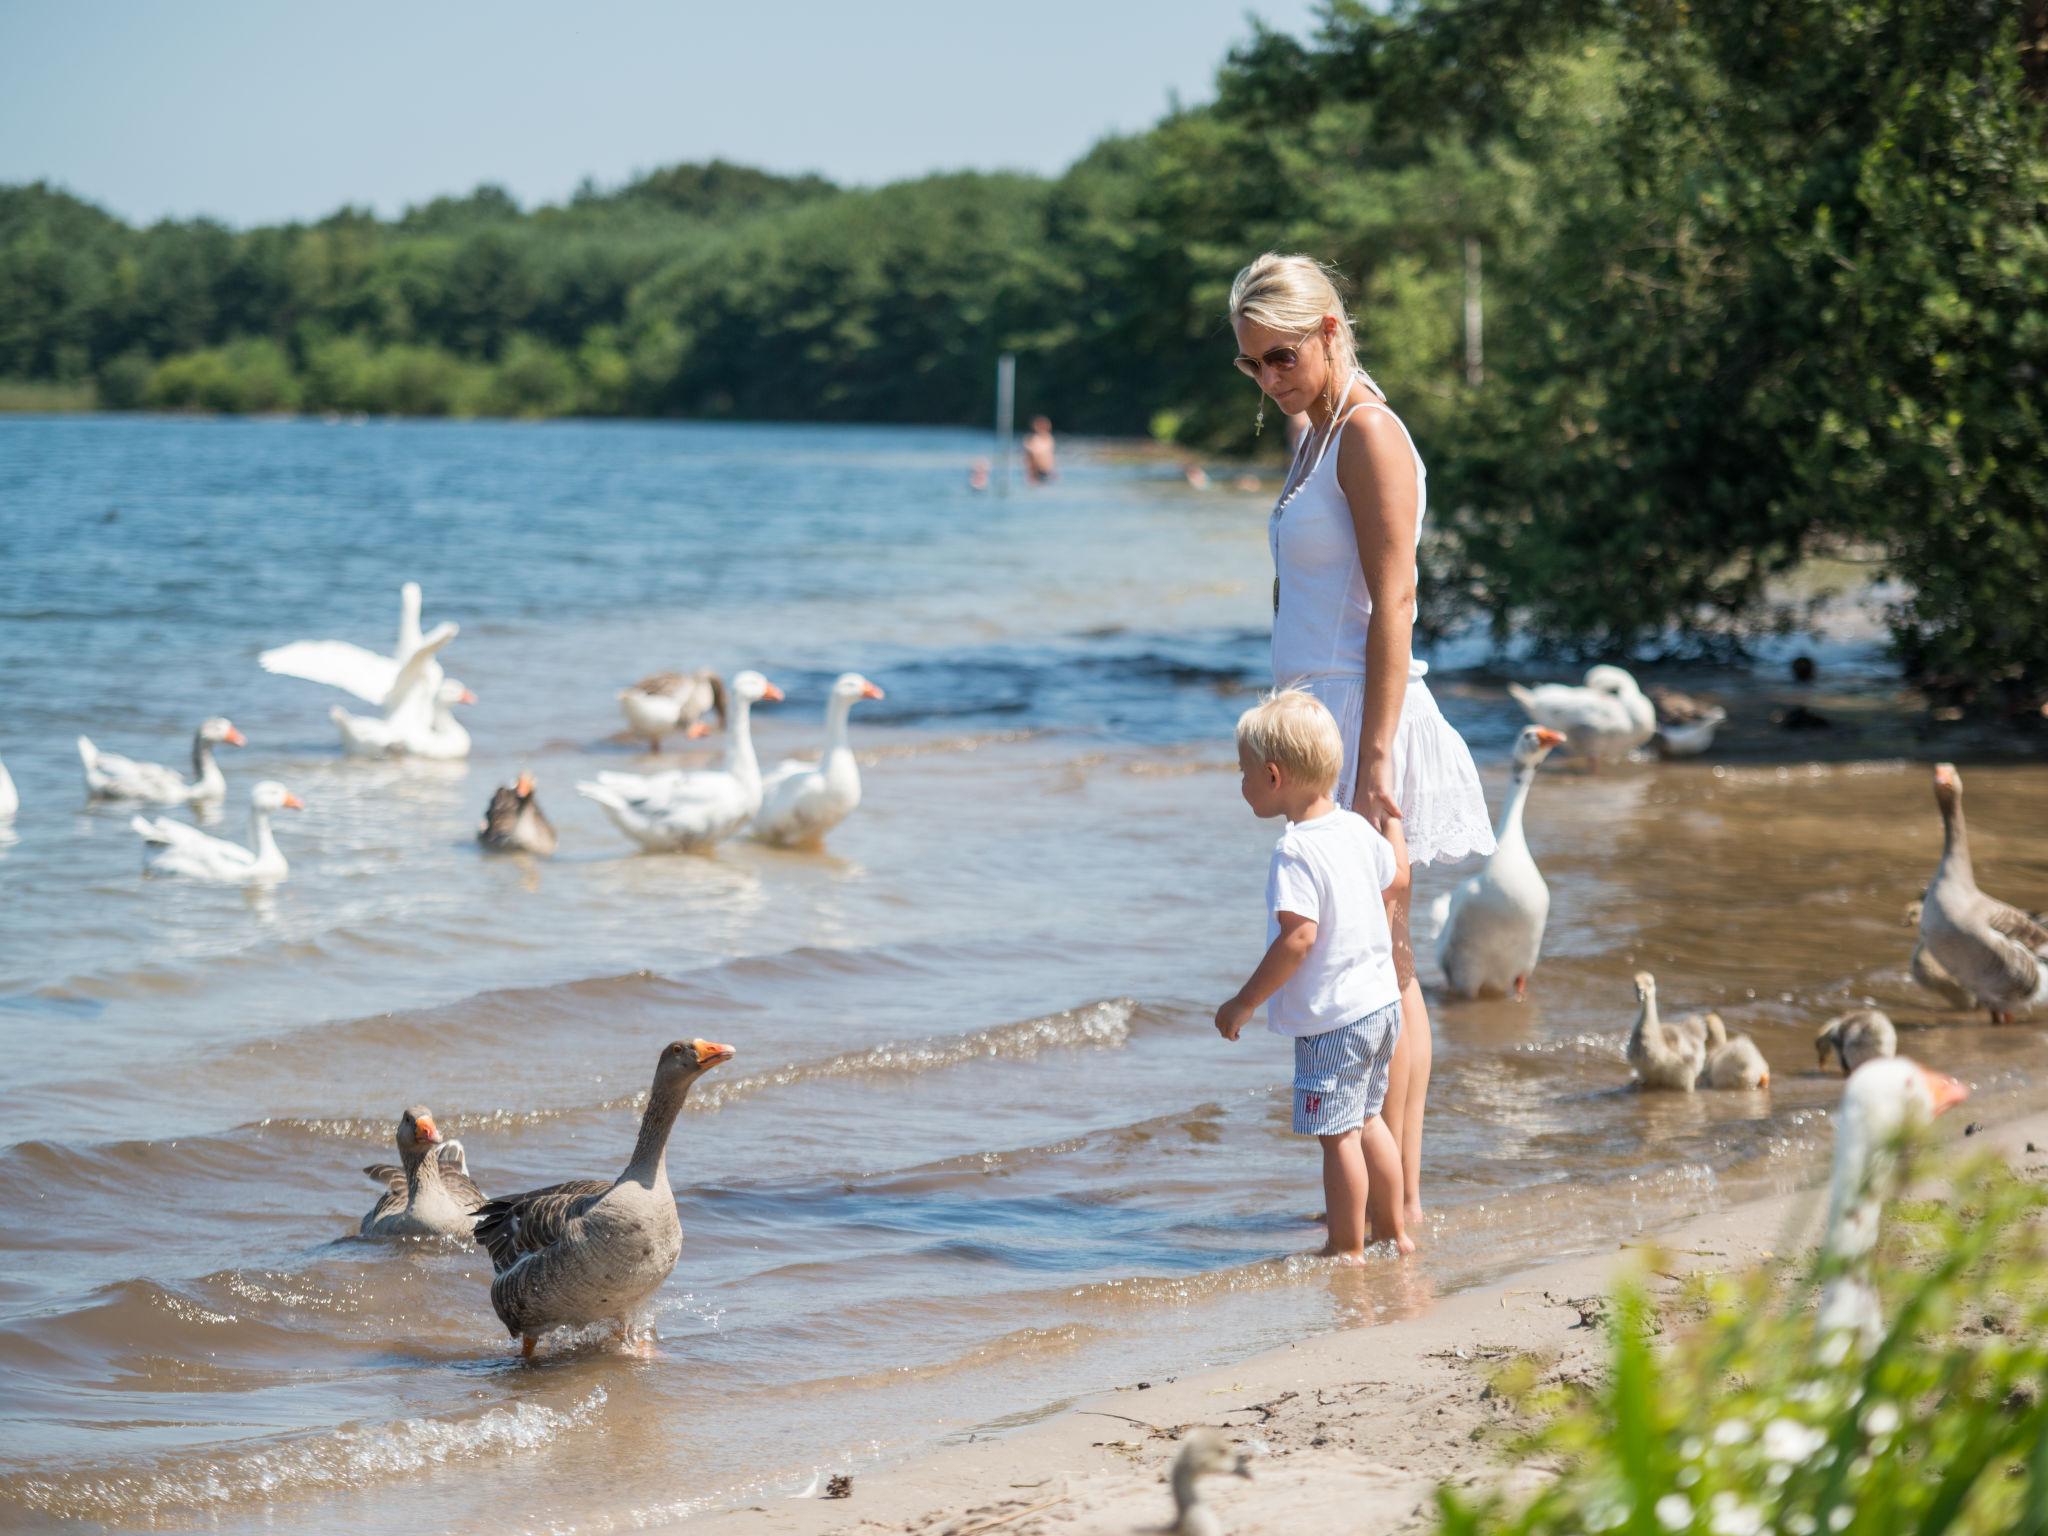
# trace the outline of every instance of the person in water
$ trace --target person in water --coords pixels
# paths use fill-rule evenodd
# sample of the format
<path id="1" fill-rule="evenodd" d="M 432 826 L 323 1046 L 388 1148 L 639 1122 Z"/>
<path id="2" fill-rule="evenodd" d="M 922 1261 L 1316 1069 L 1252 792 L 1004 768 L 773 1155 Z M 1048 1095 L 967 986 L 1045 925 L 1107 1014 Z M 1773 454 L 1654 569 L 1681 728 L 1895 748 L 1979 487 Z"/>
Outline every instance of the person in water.
<path id="1" fill-rule="evenodd" d="M 1416 612 L 1416 550 L 1426 506 L 1426 468 L 1404 425 L 1357 359 L 1353 328 L 1329 269 L 1309 257 L 1267 253 L 1238 272 L 1227 306 L 1237 345 L 1235 366 L 1262 390 L 1258 420 L 1263 424 L 1268 399 L 1300 429 L 1292 463 L 1269 519 L 1269 546 L 1276 572 L 1272 667 L 1276 687 L 1299 686 L 1319 699 L 1337 720 L 1346 754 L 1333 799 L 1371 822 L 1392 844 L 1397 875 L 1385 894 L 1404 1022 L 1394 1056 L 1384 1120 L 1401 1148 L 1405 1226 L 1413 1236 L 1421 1224 L 1420 1168 L 1423 1120 L 1432 1057 L 1429 1021 L 1415 969 L 1410 923 L 1411 867 L 1491 852 L 1495 842 L 1470 750 L 1437 709 L 1411 648 Z"/>
<path id="2" fill-rule="evenodd" d="M 1327 1256 L 1360 1261 L 1367 1234 L 1405 1254 L 1414 1249 L 1403 1228 L 1404 1189 L 1399 1147 L 1381 1116 L 1403 1017 L 1383 892 L 1397 876 L 1393 847 L 1363 817 L 1337 806 L 1331 796 L 1347 757 L 1336 721 L 1315 697 L 1298 689 L 1274 693 L 1243 714 L 1236 727 L 1242 794 L 1256 816 L 1287 818 L 1271 857 L 1267 886 L 1268 951 L 1244 986 L 1216 1010 L 1215 1027 L 1231 1042 L 1261 1004 L 1266 1005 L 1268 1031 L 1294 1039 L 1293 1131 L 1321 1141 L 1328 1229 Z"/>
<path id="3" fill-rule="evenodd" d="M 1040 415 L 1033 418 L 1030 432 L 1022 441 L 1021 450 L 1024 469 L 1029 483 L 1043 484 L 1052 480 L 1057 474 L 1055 444 L 1049 418 Z"/>

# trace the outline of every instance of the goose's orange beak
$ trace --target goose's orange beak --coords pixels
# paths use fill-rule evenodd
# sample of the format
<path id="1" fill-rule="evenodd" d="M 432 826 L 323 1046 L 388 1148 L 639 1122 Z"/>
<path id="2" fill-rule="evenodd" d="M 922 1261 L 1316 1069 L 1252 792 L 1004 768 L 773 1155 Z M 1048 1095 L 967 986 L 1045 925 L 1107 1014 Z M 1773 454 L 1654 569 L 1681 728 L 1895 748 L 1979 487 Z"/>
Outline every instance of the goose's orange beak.
<path id="1" fill-rule="evenodd" d="M 1937 1116 L 1966 1100 L 1970 1091 L 1968 1087 L 1953 1077 L 1921 1066 L 1920 1070 L 1933 1102 L 1933 1112 Z"/>
<path id="2" fill-rule="evenodd" d="M 515 792 L 522 798 L 530 797 L 534 791 L 534 782 L 530 773 L 522 772 L 519 776 L 515 786 Z"/>
<path id="3" fill-rule="evenodd" d="M 239 747 L 246 745 L 246 740 L 243 734 L 237 728 L 229 727 L 223 738 L 226 743 Z"/>
<path id="4" fill-rule="evenodd" d="M 465 687 L 459 697 L 458 702 L 465 705 L 475 705 L 478 701 L 476 695 Z"/>
<path id="5" fill-rule="evenodd" d="M 782 701 L 785 697 L 783 690 L 771 682 L 765 684 L 763 696 L 764 700 L 773 701 Z"/>
<path id="6" fill-rule="evenodd" d="M 878 686 L 868 682 L 862 689 L 862 698 L 874 700 L 880 700 L 886 697 L 884 691 Z"/>
<path id="7" fill-rule="evenodd" d="M 691 722 L 686 731 L 686 739 L 694 740 L 709 736 L 713 732 L 713 728 L 709 723 L 702 720 Z"/>
<path id="8" fill-rule="evenodd" d="M 423 1117 L 416 1120 L 416 1135 L 427 1142 L 432 1143 L 440 1141 L 442 1137 L 430 1117 Z"/>
<path id="9" fill-rule="evenodd" d="M 1566 739 L 1565 734 L 1548 728 L 1538 727 L 1536 731 L 1537 738 L 1545 747 L 1554 748 L 1564 743 Z"/>
<path id="10" fill-rule="evenodd" d="M 282 802 L 283 806 L 290 809 L 301 810 L 305 809 L 304 802 L 294 794 L 287 792 Z"/>
<path id="11" fill-rule="evenodd" d="M 734 1048 L 729 1045 L 694 1038 L 691 1043 L 701 1069 L 707 1068 L 731 1059 L 735 1054 Z"/>

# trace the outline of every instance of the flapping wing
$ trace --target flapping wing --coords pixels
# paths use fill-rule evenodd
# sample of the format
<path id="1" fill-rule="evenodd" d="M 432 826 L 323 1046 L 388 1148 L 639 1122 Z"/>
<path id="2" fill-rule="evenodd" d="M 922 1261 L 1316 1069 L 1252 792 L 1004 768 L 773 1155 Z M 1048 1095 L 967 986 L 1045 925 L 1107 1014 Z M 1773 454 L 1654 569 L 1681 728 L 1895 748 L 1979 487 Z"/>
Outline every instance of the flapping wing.
<path id="1" fill-rule="evenodd" d="M 344 641 L 300 641 L 263 652 L 258 659 L 265 671 L 339 688 L 371 704 L 381 704 L 401 671 L 397 661 Z"/>
<path id="2" fill-rule="evenodd" d="M 1987 896 L 1988 919 L 1993 930 L 2039 954 L 2048 952 L 2048 927 L 2035 917 L 2006 903 Z"/>
<path id="3" fill-rule="evenodd" d="M 387 719 L 394 718 L 405 708 L 411 707 L 430 712 L 433 704 L 432 693 L 440 684 L 437 655 L 459 634 L 459 626 L 452 622 L 443 622 L 431 630 L 397 670 L 387 694 L 377 701 L 383 706 Z"/>
<path id="4" fill-rule="evenodd" d="M 406 1179 L 402 1168 L 398 1165 L 382 1164 L 365 1165 L 363 1171 L 373 1182 L 382 1184 L 390 1193 L 402 1196 L 406 1190 Z"/>
<path id="5" fill-rule="evenodd" d="M 541 1251 L 560 1239 L 571 1221 L 582 1214 L 612 1187 L 610 1180 L 577 1180 L 484 1202 L 475 1213 L 474 1235 L 489 1253 L 495 1273 L 502 1273 L 528 1254 Z"/>

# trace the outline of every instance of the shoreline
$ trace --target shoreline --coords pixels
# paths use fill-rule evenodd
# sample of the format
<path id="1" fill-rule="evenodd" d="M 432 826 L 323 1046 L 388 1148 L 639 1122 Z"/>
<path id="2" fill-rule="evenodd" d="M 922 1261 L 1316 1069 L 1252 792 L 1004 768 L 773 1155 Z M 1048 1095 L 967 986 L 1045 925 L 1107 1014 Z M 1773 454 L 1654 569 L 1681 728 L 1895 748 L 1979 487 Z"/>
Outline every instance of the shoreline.
<path id="1" fill-rule="evenodd" d="M 903 1460 L 854 1470 L 846 1498 L 775 1497 L 658 1528 L 724 1536 L 794 1536 L 881 1529 L 958 1536 L 980 1531 L 1090 1533 L 1164 1529 L 1173 1515 L 1165 1478 L 1184 1429 L 1215 1425 L 1255 1451 L 1252 1479 L 1215 1478 L 1203 1483 L 1205 1497 L 1234 1536 L 1296 1536 L 1341 1507 L 1348 1525 L 1381 1532 L 1431 1528 L 1438 1485 L 1532 1484 L 1536 1475 L 1503 1459 L 1504 1446 L 1519 1430 L 1513 1411 L 1494 1399 L 1489 1379 L 1512 1358 L 1535 1356 L 1547 1378 L 1598 1379 L 1608 1344 L 1593 1300 L 1606 1297 L 1631 1252 L 1658 1251 L 1662 1287 L 1703 1272 L 1742 1270 L 1789 1251 L 1808 1252 L 1817 1238 L 1825 1186 L 1812 1186 L 1690 1218 L 1619 1250 L 1539 1263 L 1495 1283 L 1448 1294 L 1411 1315 L 1368 1326 L 1339 1329 L 1227 1365 L 1078 1399 L 1021 1428 L 928 1449 Z M 2048 1175 L 2048 1110 L 1978 1129 L 1971 1142 Z M 1962 1143 L 1970 1123 L 1966 1106 L 1939 1128 L 1944 1147 Z"/>

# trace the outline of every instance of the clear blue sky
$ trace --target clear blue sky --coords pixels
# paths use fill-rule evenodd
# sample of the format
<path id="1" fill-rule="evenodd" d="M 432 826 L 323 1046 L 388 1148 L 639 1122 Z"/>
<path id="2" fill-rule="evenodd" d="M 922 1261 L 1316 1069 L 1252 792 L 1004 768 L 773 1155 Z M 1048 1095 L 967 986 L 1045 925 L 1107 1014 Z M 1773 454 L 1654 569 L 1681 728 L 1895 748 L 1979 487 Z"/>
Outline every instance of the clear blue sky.
<path id="1" fill-rule="evenodd" d="M 1248 30 L 1247 14 L 1301 36 L 1315 26 L 1314 0 L 1045 0 L 1001 7 L 960 0 L 806 0 L 761 4 L 594 0 L 316 4 L 281 0 L 0 0 L 0 183 L 47 179 L 134 221 L 206 214 L 239 226 L 322 215 L 347 202 L 393 214 L 409 203 L 495 181 L 527 205 L 564 198 L 586 174 L 611 185 L 644 168 L 714 157 L 864 185 L 953 168 L 1057 171 L 1104 134 L 1152 123 L 1176 94 L 1190 104 L 1210 97 L 1215 67 Z"/>

